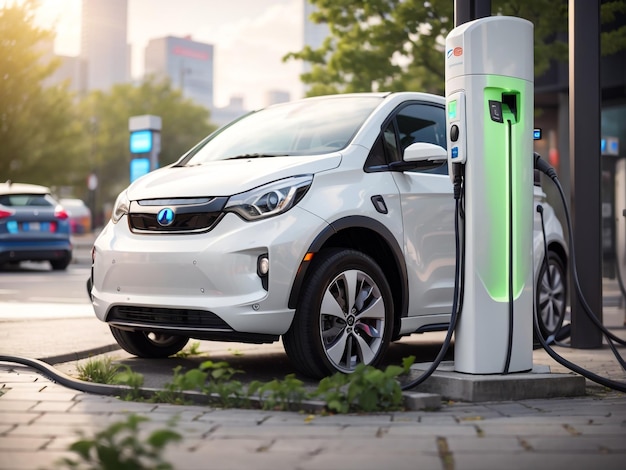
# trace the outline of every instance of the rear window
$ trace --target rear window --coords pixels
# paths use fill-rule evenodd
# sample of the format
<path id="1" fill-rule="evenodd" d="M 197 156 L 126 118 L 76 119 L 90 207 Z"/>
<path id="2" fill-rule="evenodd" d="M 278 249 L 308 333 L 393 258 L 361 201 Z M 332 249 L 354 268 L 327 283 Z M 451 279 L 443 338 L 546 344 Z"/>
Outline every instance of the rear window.
<path id="1" fill-rule="evenodd" d="M 0 204 L 9 207 L 22 207 L 29 206 L 48 207 L 55 206 L 56 203 L 51 196 L 43 194 L 10 194 L 8 195 L 0 195 Z"/>

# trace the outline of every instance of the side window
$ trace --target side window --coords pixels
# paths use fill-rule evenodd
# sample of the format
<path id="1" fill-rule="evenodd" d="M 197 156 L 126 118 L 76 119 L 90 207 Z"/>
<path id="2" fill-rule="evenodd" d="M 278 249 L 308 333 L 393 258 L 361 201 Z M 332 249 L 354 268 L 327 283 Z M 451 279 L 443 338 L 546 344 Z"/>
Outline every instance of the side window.
<path id="1" fill-rule="evenodd" d="M 402 107 L 382 130 L 372 148 L 365 165 L 366 168 L 402 160 L 402 152 L 411 144 L 417 142 L 423 142 L 435 144 L 447 149 L 445 112 L 444 107 L 422 103 L 414 103 Z M 448 174 L 448 167 L 446 163 L 438 167 L 426 170 L 415 170 L 420 172 L 442 174 Z"/>
<path id="2" fill-rule="evenodd" d="M 413 104 L 405 107 L 398 112 L 396 119 L 401 145 L 403 150 L 411 144 L 415 142 L 424 142 L 438 145 L 446 149 L 447 145 L 445 130 L 445 112 L 443 107 L 423 104 Z"/>
<path id="3" fill-rule="evenodd" d="M 411 104 L 401 109 L 396 116 L 396 120 L 402 151 L 414 142 L 423 142 L 435 144 L 447 149 L 445 111 L 443 107 L 425 104 Z M 423 172 L 442 174 L 448 174 L 448 168 L 446 163 L 436 168 L 428 170 L 423 170 Z"/>
<path id="4" fill-rule="evenodd" d="M 401 155 L 398 149 L 395 130 L 392 121 L 383 129 L 383 134 L 384 146 L 390 162 L 397 161 L 401 161 Z"/>

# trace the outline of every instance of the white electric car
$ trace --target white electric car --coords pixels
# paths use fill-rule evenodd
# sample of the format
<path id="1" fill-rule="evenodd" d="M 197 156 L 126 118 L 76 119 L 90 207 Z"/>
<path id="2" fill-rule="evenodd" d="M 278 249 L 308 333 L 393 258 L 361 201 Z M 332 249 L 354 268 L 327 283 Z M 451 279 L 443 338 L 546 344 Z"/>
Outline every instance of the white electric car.
<path id="1" fill-rule="evenodd" d="M 349 373 L 360 363 L 376 365 L 391 342 L 409 334 L 446 329 L 450 319 L 454 285 L 455 245 L 453 189 L 447 167 L 444 98 L 422 92 L 350 94 L 310 98 L 273 106 L 249 114 L 210 135 L 173 164 L 142 176 L 118 196 L 111 220 L 94 243 L 92 276 L 88 284 L 97 318 L 109 324 L 113 335 L 123 349 L 140 357 L 165 357 L 180 351 L 190 339 L 264 343 L 283 339 L 284 348 L 296 368 L 305 375 L 318 378 L 339 371 Z M 535 247 L 537 291 L 546 330 L 554 327 L 564 313 L 567 253 L 560 224 L 549 207 L 544 212 L 551 275 L 542 267 L 543 243 L 538 215 L 535 220 Z"/>

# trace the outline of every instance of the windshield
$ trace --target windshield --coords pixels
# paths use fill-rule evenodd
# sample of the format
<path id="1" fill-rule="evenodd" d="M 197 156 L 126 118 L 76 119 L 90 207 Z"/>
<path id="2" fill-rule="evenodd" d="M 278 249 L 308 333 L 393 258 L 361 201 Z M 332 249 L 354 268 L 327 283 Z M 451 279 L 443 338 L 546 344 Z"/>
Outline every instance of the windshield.
<path id="1" fill-rule="evenodd" d="M 346 147 L 359 128 L 370 114 L 382 101 L 382 96 L 358 96 L 336 95 L 331 97 L 307 99 L 273 106 L 247 115 L 209 137 L 190 152 L 180 165 L 196 165 L 211 161 L 239 158 L 283 156 L 317 155 L 336 151 Z"/>

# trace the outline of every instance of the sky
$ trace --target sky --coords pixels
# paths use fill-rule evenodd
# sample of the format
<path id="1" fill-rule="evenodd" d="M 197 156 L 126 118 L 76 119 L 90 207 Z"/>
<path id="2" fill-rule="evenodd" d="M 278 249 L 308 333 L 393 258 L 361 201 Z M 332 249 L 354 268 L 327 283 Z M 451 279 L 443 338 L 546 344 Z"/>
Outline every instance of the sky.
<path id="1" fill-rule="evenodd" d="M 265 105 L 265 93 L 269 90 L 281 90 L 289 92 L 292 100 L 303 96 L 303 87 L 299 80 L 303 64 L 294 60 L 284 63 L 281 59 L 286 53 L 300 51 L 303 46 L 303 0 L 128 0 L 128 41 L 132 47 L 131 73 L 134 79 L 143 77 L 144 52 L 149 40 L 170 35 L 179 37 L 190 36 L 193 40 L 213 44 L 215 57 L 214 70 L 214 102 L 217 107 L 227 106 L 231 96 L 243 97 L 245 109 L 254 109 Z M 80 51 L 81 0 L 39 0 L 41 6 L 35 19 L 39 25 L 56 31 L 55 54 L 77 56 Z"/>

